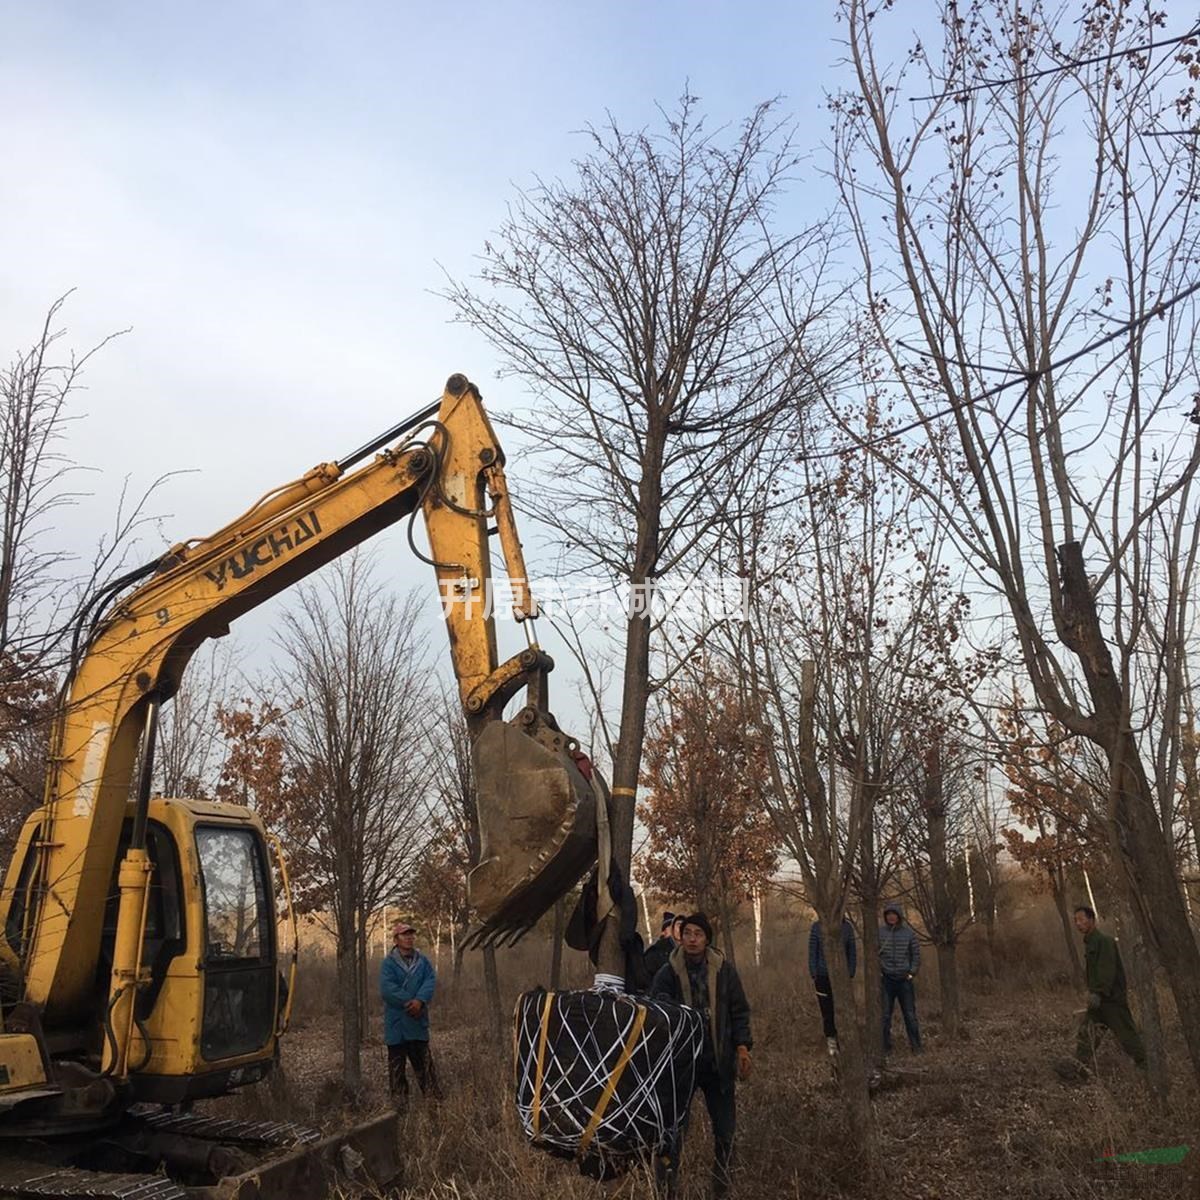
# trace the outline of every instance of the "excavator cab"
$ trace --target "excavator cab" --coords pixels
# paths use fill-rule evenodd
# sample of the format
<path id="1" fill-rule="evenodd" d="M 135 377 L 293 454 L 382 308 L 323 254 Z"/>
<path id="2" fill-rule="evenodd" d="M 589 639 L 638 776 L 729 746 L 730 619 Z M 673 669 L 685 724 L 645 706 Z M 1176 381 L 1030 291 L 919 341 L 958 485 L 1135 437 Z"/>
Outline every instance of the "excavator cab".
<path id="1" fill-rule="evenodd" d="M 147 844 L 154 867 L 148 899 L 142 966 L 148 977 L 138 996 L 142 1062 L 132 1076 L 137 1098 L 171 1104 L 223 1093 L 264 1078 L 274 1064 L 282 1008 L 275 898 L 269 850 L 260 817 L 241 806 L 156 797 L 150 803 Z"/>
<path id="2" fill-rule="evenodd" d="M 275 891 L 266 836 L 259 816 L 240 806 L 155 797 L 149 801 L 144 840 L 150 875 L 141 934 L 129 1077 L 135 1099 L 171 1105 L 222 1094 L 264 1078 L 274 1064 L 282 1022 L 286 984 L 279 972 Z M 115 1035 L 107 999 L 119 928 L 119 888 L 115 877 L 108 891 L 100 933 L 94 999 L 68 1033 L 60 1026 L 55 1040 L 70 1039 L 87 1057 L 99 1062 Z M 9 909 L 8 944 L 19 951 L 22 944 L 21 917 L 29 908 L 27 894 L 44 814 L 38 811 L 28 821 L 16 851 L 21 860 Z M 131 804 L 121 832 L 118 862 L 125 858 L 135 818 Z M 93 1091 L 99 1121 L 118 1097 Z"/>

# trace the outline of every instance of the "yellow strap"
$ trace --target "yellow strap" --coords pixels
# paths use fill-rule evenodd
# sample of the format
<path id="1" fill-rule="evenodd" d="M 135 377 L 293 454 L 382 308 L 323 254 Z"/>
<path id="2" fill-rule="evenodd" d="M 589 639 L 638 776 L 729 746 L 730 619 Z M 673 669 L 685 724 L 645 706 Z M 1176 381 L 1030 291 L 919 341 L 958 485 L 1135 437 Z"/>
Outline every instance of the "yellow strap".
<path id="1" fill-rule="evenodd" d="M 588 1124 L 580 1140 L 578 1152 L 581 1157 L 585 1153 L 601 1122 L 607 1107 L 629 1062 L 645 1022 L 647 1011 L 646 1006 L 638 1005 L 636 1015 L 628 1039 L 599 1100 Z"/>
<path id="2" fill-rule="evenodd" d="M 630 787 L 612 787 L 611 792 L 612 796 L 631 797 L 635 797 L 637 793 L 636 788 Z"/>
<path id="3" fill-rule="evenodd" d="M 532 1108 L 532 1135 L 535 1140 L 539 1131 L 541 1107 L 541 1094 L 543 1081 L 545 1057 L 550 1016 L 554 995 L 554 991 L 548 991 L 543 1001 Z"/>

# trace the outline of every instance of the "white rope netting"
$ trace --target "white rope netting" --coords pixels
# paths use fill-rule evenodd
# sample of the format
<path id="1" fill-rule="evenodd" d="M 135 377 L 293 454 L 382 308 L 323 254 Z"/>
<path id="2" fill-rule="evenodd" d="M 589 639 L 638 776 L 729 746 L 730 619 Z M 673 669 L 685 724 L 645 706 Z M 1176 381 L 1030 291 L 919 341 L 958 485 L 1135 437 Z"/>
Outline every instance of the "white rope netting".
<path id="1" fill-rule="evenodd" d="M 704 1040 L 700 1016 L 689 1007 L 601 990 L 549 992 L 539 988 L 519 996 L 515 1017 L 516 1103 L 525 1134 L 534 1144 L 560 1154 L 580 1158 L 599 1158 L 611 1164 L 652 1153 L 672 1143 L 686 1114 L 694 1088 L 696 1065 Z"/>

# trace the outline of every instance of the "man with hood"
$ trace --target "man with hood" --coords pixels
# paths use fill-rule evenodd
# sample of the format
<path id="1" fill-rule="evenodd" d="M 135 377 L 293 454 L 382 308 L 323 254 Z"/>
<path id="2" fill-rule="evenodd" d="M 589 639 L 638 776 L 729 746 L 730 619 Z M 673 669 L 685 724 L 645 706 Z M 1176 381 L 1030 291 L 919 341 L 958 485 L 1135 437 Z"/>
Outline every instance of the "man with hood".
<path id="1" fill-rule="evenodd" d="M 663 913 L 659 938 L 644 951 L 643 960 L 646 971 L 646 978 L 652 982 L 660 969 L 665 965 L 678 943 L 672 935 L 676 919 L 675 913 L 668 911 Z"/>
<path id="2" fill-rule="evenodd" d="M 703 1091 L 714 1136 L 713 1197 L 727 1197 L 730 1192 L 736 1109 L 735 1082 L 750 1077 L 752 1040 L 749 1007 L 738 972 L 712 944 L 713 930 L 705 913 L 698 912 L 684 918 L 681 945 L 673 951 L 652 982 L 651 997 L 691 1006 L 702 1017 L 704 1041 L 697 1069 L 695 1090 Z M 668 1196 L 674 1196 L 678 1166 L 687 1121 L 686 1117 L 676 1144 L 666 1149 L 657 1172 Z"/>
<path id="3" fill-rule="evenodd" d="M 915 930 L 904 921 L 900 907 L 892 902 L 884 906 L 884 923 L 879 932 L 883 1003 L 883 1041 L 885 1054 L 892 1051 L 891 1025 L 895 1004 L 899 1002 L 910 1046 L 914 1054 L 923 1053 L 915 1005 L 915 979 L 920 963 L 920 946 Z"/>
<path id="4" fill-rule="evenodd" d="M 404 1102 L 408 1094 L 406 1062 L 412 1063 L 422 1093 L 437 1097 L 438 1092 L 429 1045 L 429 1024 L 428 1007 L 434 995 L 437 978 L 432 962 L 415 948 L 416 928 L 401 920 L 393 928 L 393 947 L 382 963 L 380 985 L 384 1008 L 390 1092 L 394 1101 Z"/>

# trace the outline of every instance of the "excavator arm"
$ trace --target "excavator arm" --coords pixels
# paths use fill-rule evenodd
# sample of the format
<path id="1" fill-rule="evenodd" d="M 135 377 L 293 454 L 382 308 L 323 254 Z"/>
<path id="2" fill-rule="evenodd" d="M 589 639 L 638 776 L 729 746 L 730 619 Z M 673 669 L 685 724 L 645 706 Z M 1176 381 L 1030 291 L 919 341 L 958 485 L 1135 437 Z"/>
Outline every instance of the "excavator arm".
<path id="1" fill-rule="evenodd" d="M 449 635 L 453 666 L 474 743 L 485 857 L 471 883 L 471 898 L 487 935 L 519 934 L 583 874 L 594 858 L 594 792 L 575 764 L 577 746 L 563 735 L 546 708 L 546 676 L 553 663 L 534 641 L 507 662 L 498 661 L 495 628 L 489 609 L 490 536 L 498 533 L 518 621 L 536 616 L 504 474 L 504 457 L 474 384 L 452 375 L 433 417 L 390 432 L 409 435 L 389 449 L 382 438 L 341 462 L 324 464 L 262 498 L 242 516 L 206 539 L 176 546 L 152 567 L 150 577 L 98 614 L 81 644 L 53 735 L 44 803 L 31 842 L 32 877 L 23 880 L 20 947 L 23 998 L 39 1010 L 47 1027 L 86 1021 L 94 992 L 106 897 L 116 863 L 139 747 L 147 746 L 133 832 L 118 875 L 121 894 L 108 1014 L 114 1033 L 105 1068 L 120 1078 L 127 1069 L 150 867 L 144 847 L 149 758 L 158 706 L 175 692 L 188 659 L 205 639 L 223 635 L 238 617 L 391 524 L 423 513 Z M 523 687 L 529 703 L 510 725 L 502 721 L 503 706 Z M 11 939 L 17 863 L 4 887 Z"/>

